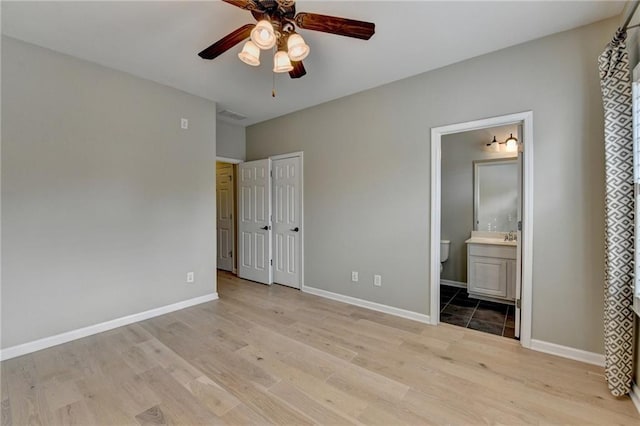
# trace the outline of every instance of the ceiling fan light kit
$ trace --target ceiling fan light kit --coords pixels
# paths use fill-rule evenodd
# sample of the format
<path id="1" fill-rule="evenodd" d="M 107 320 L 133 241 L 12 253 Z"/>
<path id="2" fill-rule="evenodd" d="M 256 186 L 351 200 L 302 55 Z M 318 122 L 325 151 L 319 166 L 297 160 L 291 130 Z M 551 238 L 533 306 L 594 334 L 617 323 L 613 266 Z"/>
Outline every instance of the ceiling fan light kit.
<path id="1" fill-rule="evenodd" d="M 251 32 L 251 41 L 258 47 L 263 50 L 271 49 L 275 45 L 277 41 L 277 37 L 275 33 L 274 29 L 271 23 L 267 20 L 260 20 Z"/>
<path id="2" fill-rule="evenodd" d="M 245 63 L 252 66 L 259 66 L 260 64 L 259 55 L 260 57 L 260 49 L 256 46 L 257 45 L 250 40 L 245 43 L 242 50 L 238 55 L 239 59 Z"/>
<path id="3" fill-rule="evenodd" d="M 222 0 L 225 2 L 251 12 L 257 23 L 244 25 L 221 39 L 199 53 L 200 58 L 212 60 L 241 42 L 249 38 L 238 55 L 239 59 L 251 66 L 260 66 L 260 50 L 266 50 L 278 46 L 274 58 L 273 73 L 281 73 L 288 72 L 291 78 L 299 78 L 307 74 L 302 61 L 309 55 L 310 49 L 301 35 L 295 31 L 296 27 L 303 29 L 322 32 L 367 40 L 371 38 L 375 32 L 375 24 L 367 22 L 343 18 L 304 12 L 296 14 L 296 5 L 294 0 Z"/>
<path id="4" fill-rule="evenodd" d="M 298 34 L 294 33 L 289 36 L 287 42 L 289 58 L 293 61 L 301 61 L 305 59 L 308 55 L 310 51 L 309 46 L 305 42 L 303 38 Z"/>
<path id="5" fill-rule="evenodd" d="M 283 51 L 277 51 L 274 57 L 274 64 L 273 73 L 280 73 L 289 72 L 294 70 L 287 52 Z"/>

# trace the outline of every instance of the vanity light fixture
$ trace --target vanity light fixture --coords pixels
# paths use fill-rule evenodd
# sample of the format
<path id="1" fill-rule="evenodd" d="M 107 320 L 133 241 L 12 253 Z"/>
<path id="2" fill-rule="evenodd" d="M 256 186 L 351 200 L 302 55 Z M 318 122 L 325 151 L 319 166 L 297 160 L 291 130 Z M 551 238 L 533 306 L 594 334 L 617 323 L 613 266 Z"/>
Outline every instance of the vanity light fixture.
<path id="1" fill-rule="evenodd" d="M 517 152 L 518 148 L 518 139 L 511 133 L 509 138 L 504 142 L 506 145 L 506 151 L 509 152 Z"/>
<path id="2" fill-rule="evenodd" d="M 494 136 L 492 141 L 486 145 L 490 151 L 492 151 L 499 152 L 500 148 L 500 141 L 499 143 L 496 139 L 496 136 Z"/>
<path id="3" fill-rule="evenodd" d="M 487 150 L 495 152 L 500 152 L 500 145 L 505 145 L 505 152 L 517 152 L 518 148 L 518 139 L 511 133 L 509 138 L 503 142 L 498 142 L 495 135 L 491 142 L 486 144 Z"/>

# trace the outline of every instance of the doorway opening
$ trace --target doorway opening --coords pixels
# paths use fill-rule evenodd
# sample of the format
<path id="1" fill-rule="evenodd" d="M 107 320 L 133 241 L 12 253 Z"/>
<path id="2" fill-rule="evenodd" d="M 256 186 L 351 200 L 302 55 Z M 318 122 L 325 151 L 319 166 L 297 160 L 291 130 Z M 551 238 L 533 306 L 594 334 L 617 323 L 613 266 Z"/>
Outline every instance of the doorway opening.
<path id="1" fill-rule="evenodd" d="M 533 148 L 532 113 L 526 112 L 436 128 L 432 128 L 431 149 L 431 251 L 430 316 L 432 325 L 444 322 L 510 338 L 519 338 L 523 346 L 530 347 L 531 333 L 531 284 Z"/>
<path id="2" fill-rule="evenodd" d="M 216 162 L 216 230 L 217 252 L 216 266 L 218 270 L 228 271 L 236 275 L 237 271 L 237 213 L 237 166 L 241 161 L 227 158 L 217 157 Z"/>

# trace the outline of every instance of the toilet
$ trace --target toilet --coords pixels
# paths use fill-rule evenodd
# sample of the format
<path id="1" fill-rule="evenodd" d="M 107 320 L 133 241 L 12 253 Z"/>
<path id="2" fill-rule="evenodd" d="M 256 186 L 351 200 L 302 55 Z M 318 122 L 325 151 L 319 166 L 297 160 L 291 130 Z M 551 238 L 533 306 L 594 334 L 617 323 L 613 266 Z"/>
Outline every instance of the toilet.
<path id="1" fill-rule="evenodd" d="M 441 240 L 440 245 L 440 260 L 441 264 L 440 268 L 440 272 L 444 271 L 443 270 L 444 263 L 448 260 L 450 247 L 450 241 L 448 240 Z"/>

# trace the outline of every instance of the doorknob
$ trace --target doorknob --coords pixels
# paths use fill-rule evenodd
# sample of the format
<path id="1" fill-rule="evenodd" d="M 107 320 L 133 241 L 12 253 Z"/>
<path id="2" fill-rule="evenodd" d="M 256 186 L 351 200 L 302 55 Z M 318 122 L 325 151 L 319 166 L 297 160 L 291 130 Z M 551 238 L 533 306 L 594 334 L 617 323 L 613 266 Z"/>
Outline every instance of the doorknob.
<path id="1" fill-rule="evenodd" d="M 299 227 L 296 227 L 293 229 L 290 230 L 294 232 L 299 232 Z"/>
<path id="2" fill-rule="evenodd" d="M 265 230 L 268 230 L 270 228 L 267 226 L 265 226 L 259 229 Z"/>

